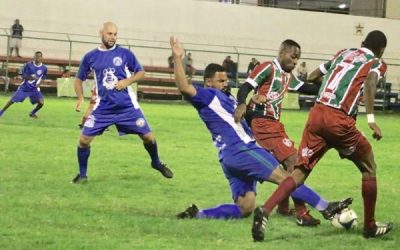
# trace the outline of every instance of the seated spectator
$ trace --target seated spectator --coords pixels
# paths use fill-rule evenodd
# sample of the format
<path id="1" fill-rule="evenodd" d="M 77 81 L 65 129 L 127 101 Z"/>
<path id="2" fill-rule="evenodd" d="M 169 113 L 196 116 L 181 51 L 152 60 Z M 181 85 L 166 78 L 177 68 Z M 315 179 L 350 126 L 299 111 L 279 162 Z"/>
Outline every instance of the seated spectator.
<path id="1" fill-rule="evenodd" d="M 226 69 L 228 78 L 233 81 L 236 82 L 237 67 L 237 63 L 234 62 L 231 58 L 231 56 L 227 56 L 224 60 L 222 64 L 222 66 Z"/>
<path id="2" fill-rule="evenodd" d="M 171 54 L 168 58 L 168 67 L 173 69 L 174 68 L 174 64 L 173 57 Z"/>
<path id="3" fill-rule="evenodd" d="M 185 69 L 188 80 L 191 80 L 193 76 L 196 71 L 196 70 L 193 66 L 193 59 L 190 52 L 188 53 L 187 53 L 183 59 L 183 65 Z"/>
<path id="4" fill-rule="evenodd" d="M 248 75 L 253 71 L 256 66 L 260 64 L 260 63 L 256 58 L 252 58 L 248 66 L 247 73 Z"/>
<path id="5" fill-rule="evenodd" d="M 308 71 L 306 66 L 306 62 L 304 61 L 298 66 L 297 71 L 297 76 L 300 80 L 305 81 L 307 78 Z"/>

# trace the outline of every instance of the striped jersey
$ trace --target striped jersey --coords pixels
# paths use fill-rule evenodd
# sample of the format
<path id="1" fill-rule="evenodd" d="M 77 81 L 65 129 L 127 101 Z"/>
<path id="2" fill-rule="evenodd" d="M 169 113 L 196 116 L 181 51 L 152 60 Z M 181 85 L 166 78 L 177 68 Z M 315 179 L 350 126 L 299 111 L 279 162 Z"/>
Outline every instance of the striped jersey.
<path id="1" fill-rule="evenodd" d="M 283 70 L 276 58 L 275 60 L 265 62 L 256 67 L 249 76 L 246 81 L 254 87 L 257 95 L 265 95 L 270 101 L 266 104 L 260 104 L 250 103 L 250 109 L 257 115 L 265 116 L 272 119 L 279 120 L 281 112 L 281 105 L 284 96 L 288 89 L 295 91 L 299 89 L 304 83 L 291 73 L 288 73 Z"/>
<path id="2" fill-rule="evenodd" d="M 82 59 L 77 76 L 77 78 L 83 81 L 86 80 L 89 73 L 93 72 L 94 77 L 96 84 L 96 90 L 97 96 L 96 103 L 93 110 L 97 113 L 106 114 L 120 113 L 125 112 L 133 108 L 137 109 L 140 108 L 131 85 L 122 90 L 118 90 L 114 87 L 118 81 L 130 77 L 132 72 L 136 73 L 143 70 L 143 68 L 138 61 L 133 53 L 128 49 L 116 45 L 109 49 L 106 50 L 99 47 L 87 53 Z"/>
<path id="3" fill-rule="evenodd" d="M 25 91 L 32 91 L 36 90 L 39 86 L 40 82 L 46 78 L 47 72 L 47 68 L 42 62 L 38 65 L 35 64 L 34 61 L 32 61 L 27 63 L 22 67 L 21 74 L 24 79 L 22 83 L 21 84 L 20 88 Z M 29 77 L 33 77 L 33 76 L 37 78 L 36 80 L 29 80 L 25 78 Z"/>
<path id="4" fill-rule="evenodd" d="M 231 95 L 225 93 L 217 89 L 211 88 L 195 87 L 198 94 L 188 99 L 196 109 L 200 117 L 203 121 L 211 134 L 214 145 L 219 149 L 219 156 L 221 159 L 227 154 L 231 155 L 241 151 L 249 145 L 255 145 L 255 141 L 250 130 L 250 129 L 244 120 L 238 123 L 235 123 L 234 118 L 234 113 L 237 106 L 237 100 Z"/>
<path id="5" fill-rule="evenodd" d="M 379 78 L 385 75 L 387 67 L 383 61 L 375 57 L 372 51 L 366 48 L 361 48 L 359 49 L 347 49 L 339 51 L 330 61 L 320 65 L 319 69 L 324 75 L 321 87 L 317 98 L 317 102 L 343 111 L 350 116 L 356 115 L 359 102 L 361 101 L 363 94 L 364 82 L 369 72 L 373 71 L 377 73 Z"/>

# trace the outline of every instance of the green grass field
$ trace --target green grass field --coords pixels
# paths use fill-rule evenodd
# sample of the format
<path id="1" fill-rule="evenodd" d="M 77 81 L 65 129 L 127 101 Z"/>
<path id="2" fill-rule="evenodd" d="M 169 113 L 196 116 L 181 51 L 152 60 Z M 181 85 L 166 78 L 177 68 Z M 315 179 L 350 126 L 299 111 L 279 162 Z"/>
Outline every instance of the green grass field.
<path id="1" fill-rule="evenodd" d="M 361 234 L 362 224 L 353 231 L 343 231 L 333 228 L 327 220 L 316 228 L 304 228 L 296 226 L 295 219 L 273 215 L 268 225 L 265 243 L 253 243 L 250 232 L 252 218 L 234 221 L 194 220 L 177 221 L 174 216 L 192 202 L 202 208 L 232 202 L 229 188 L 218 162 L 215 149 L 207 131 L 194 109 L 190 105 L 145 103 L 141 104 L 149 122 L 156 135 L 162 160 L 170 166 L 175 175 L 172 180 L 165 179 L 157 172 L 151 169 L 148 156 L 137 136 L 117 137 L 115 128 L 96 139 L 92 146 L 92 152 L 89 162 L 89 183 L 85 185 L 74 185 L 69 183 L 77 173 L 76 147 L 79 131 L 77 126 L 82 114 L 74 111 L 75 99 L 46 98 L 46 103 L 37 120 L 29 119 L 28 114 L 32 107 L 28 101 L 12 106 L 0 119 L 0 249 L 317 249 L 399 249 L 400 202 L 398 192 L 400 188 L 400 155 L 399 151 L 400 133 L 400 115 L 377 115 L 376 119 L 385 136 L 380 142 L 372 141 L 378 167 L 378 199 L 376 216 L 379 221 L 391 221 L 395 223 L 395 230 L 383 238 L 365 240 Z M 308 179 L 307 184 L 331 201 L 350 196 L 354 198 L 353 207 L 362 221 L 363 215 L 359 172 L 349 161 L 341 160 L 335 151 L 330 151 Z M 282 120 L 286 125 L 288 134 L 298 143 L 308 113 L 297 111 L 284 111 Z M 259 186 L 257 203 L 262 204 L 276 186 L 268 183 Z M 360 128 L 371 138 L 365 116 L 361 115 L 358 122 Z M 9 97 L 2 95 L 0 99 L 0 105 L 4 104 Z M 314 211 L 315 217 L 323 218 Z"/>

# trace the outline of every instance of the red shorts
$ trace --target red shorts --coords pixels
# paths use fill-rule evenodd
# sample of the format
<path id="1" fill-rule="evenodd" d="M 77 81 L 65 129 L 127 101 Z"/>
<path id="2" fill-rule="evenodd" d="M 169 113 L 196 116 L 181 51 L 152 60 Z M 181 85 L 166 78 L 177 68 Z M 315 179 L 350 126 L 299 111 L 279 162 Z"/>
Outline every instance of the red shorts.
<path id="1" fill-rule="evenodd" d="M 294 146 L 294 142 L 291 140 L 289 138 L 285 131 L 284 125 L 279 121 L 271 119 L 263 118 L 253 118 L 251 124 L 251 128 L 255 138 L 258 144 L 272 153 L 276 159 L 280 162 L 284 161 L 286 159 L 290 156 L 297 153 L 297 152 Z"/>
<path id="2" fill-rule="evenodd" d="M 334 148 L 338 151 L 341 158 L 358 159 L 362 159 L 371 152 L 371 146 L 365 137 L 356 127 L 356 122 L 354 118 L 347 115 L 347 114 L 340 110 L 328 107 L 324 105 L 316 103 L 310 112 L 309 117 L 304 130 L 298 152 L 298 159 L 297 166 L 302 165 L 311 170 L 322 157 L 330 148 Z"/>

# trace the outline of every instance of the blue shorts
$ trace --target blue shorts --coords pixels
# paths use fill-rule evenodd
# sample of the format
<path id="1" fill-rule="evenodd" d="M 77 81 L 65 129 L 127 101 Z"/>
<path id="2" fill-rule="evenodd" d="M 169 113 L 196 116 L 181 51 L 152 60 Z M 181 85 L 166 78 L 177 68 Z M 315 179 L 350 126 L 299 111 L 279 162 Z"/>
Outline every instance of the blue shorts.
<path id="1" fill-rule="evenodd" d="M 106 114 L 108 115 L 101 114 L 97 114 L 94 111 L 88 118 L 84 124 L 82 134 L 86 136 L 94 136 L 99 135 L 103 133 L 105 129 L 112 125 L 116 125 L 119 135 L 132 134 L 137 134 L 144 135 L 152 131 L 151 130 L 143 114 L 140 109 L 133 109 L 127 112 L 115 114 Z"/>
<path id="2" fill-rule="evenodd" d="M 40 91 L 36 89 L 32 91 L 25 91 L 20 87 L 19 87 L 11 99 L 11 101 L 15 103 L 18 102 L 22 102 L 28 97 L 30 98 L 30 102 L 33 104 L 38 103 L 39 101 L 44 99 L 44 97 Z"/>
<path id="3" fill-rule="evenodd" d="M 261 183 L 269 178 L 274 169 L 279 166 L 278 161 L 268 152 L 264 149 L 254 145 L 255 146 L 248 146 L 246 149 L 234 154 L 230 155 L 225 154 L 224 158 L 220 161 L 225 175 L 229 182 L 233 200 L 236 201 L 240 196 L 244 196 L 247 192 L 252 191 L 256 193 L 256 187 L 257 181 Z"/>

